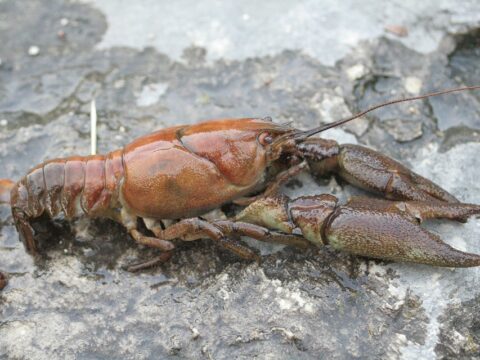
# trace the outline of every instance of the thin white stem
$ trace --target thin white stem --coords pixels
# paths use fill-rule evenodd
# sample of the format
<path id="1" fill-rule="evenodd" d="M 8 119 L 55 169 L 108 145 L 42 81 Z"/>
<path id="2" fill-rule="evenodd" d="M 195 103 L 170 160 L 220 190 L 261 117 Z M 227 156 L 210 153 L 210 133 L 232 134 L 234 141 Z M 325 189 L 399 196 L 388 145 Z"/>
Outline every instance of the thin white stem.
<path id="1" fill-rule="evenodd" d="M 97 142 L 97 115 L 96 108 L 95 99 L 92 99 L 91 104 L 90 121 L 91 119 L 91 154 L 94 155 L 96 154 Z"/>

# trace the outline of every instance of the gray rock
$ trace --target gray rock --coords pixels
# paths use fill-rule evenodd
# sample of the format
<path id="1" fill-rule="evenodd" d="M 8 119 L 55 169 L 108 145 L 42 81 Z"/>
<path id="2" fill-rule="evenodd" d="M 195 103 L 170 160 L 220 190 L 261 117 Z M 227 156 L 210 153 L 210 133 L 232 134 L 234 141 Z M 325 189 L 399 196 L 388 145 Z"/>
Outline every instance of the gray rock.
<path id="1" fill-rule="evenodd" d="M 478 25 L 480 21 L 480 5 L 474 1 L 464 1 L 460 4 L 453 0 L 441 1 L 428 0 L 420 2 L 409 0 L 398 3 L 386 2 L 380 7 L 377 0 L 362 1 L 361 5 L 353 0 L 344 1 L 326 0 L 319 2 L 305 0 L 299 1 L 278 1 L 274 3 L 261 3 L 251 0 L 240 3 L 221 3 L 211 0 L 198 4 L 185 0 L 165 4 L 152 0 L 143 0 L 142 6 L 126 3 L 120 8 L 115 0 L 98 0 L 93 3 L 105 14 L 110 25 L 99 46 L 104 49 L 113 46 L 125 46 L 141 49 L 148 46 L 153 46 L 175 59 L 180 58 L 184 48 L 193 45 L 205 48 L 209 59 L 241 59 L 278 54 L 284 49 L 299 49 L 329 66 L 344 57 L 360 41 L 385 35 L 398 40 L 416 51 L 427 53 L 434 51 L 445 33 L 463 30 L 467 27 Z M 391 24 L 401 24 L 408 30 L 409 36 L 402 39 L 390 34 L 384 29 Z M 142 19 L 141 27 L 137 19 Z"/>
<path id="2" fill-rule="evenodd" d="M 19 179 L 29 168 L 48 158 L 88 153 L 90 100 L 95 96 L 98 113 L 98 149 L 103 152 L 118 148 L 137 136 L 161 127 L 218 117 L 267 116 L 306 129 L 340 118 L 391 98 L 480 80 L 478 70 L 478 31 L 466 31 L 479 22 L 477 2 L 405 2 L 401 10 L 394 3 L 385 5 L 380 22 L 377 1 L 368 1 L 361 9 L 351 3 L 280 2 L 275 6 L 250 2 L 240 5 L 211 4 L 202 10 L 192 2 L 165 4 L 159 19 L 157 1 L 123 5 L 107 0 L 91 4 L 51 1 L 48 8 L 33 1 L 0 1 L 0 119 L 5 120 L 0 128 L 0 177 Z M 76 359 L 102 359 L 201 358 L 349 359 L 354 358 L 474 358 L 478 352 L 478 329 L 479 269 L 443 269 L 407 264 L 395 264 L 352 257 L 326 249 L 301 250 L 253 243 L 263 255 L 261 265 L 240 260 L 207 241 L 180 243 L 173 259 L 159 268 L 135 275 L 124 271 L 121 265 L 154 256 L 156 252 L 136 246 L 120 225 L 101 219 L 37 224 L 45 235 L 45 254 L 33 260 L 19 243 L 8 206 L 0 205 L 0 270 L 9 276 L 9 283 L 0 293 L 0 358 Z M 463 201 L 480 203 L 478 155 L 480 142 L 472 129 L 478 128 L 478 93 L 468 93 L 381 109 L 344 129 L 334 129 L 321 135 L 343 142 L 366 144 L 401 160 L 454 193 Z M 454 246 L 480 254 L 480 223 L 474 219 L 465 224 L 437 222 L 426 225 Z M 351 186 L 302 174 L 283 189 L 291 196 L 329 192 L 344 200 L 360 191 Z M 401 21 L 411 35 L 402 39 L 382 38 L 384 22 Z M 42 50 L 33 58 L 26 53 L 32 42 Z M 436 48 L 447 30 L 449 45 Z"/>
<path id="3" fill-rule="evenodd" d="M 416 139 L 422 136 L 422 124 L 418 122 L 406 120 L 403 121 L 399 119 L 393 119 L 384 121 L 386 131 L 391 135 L 392 135 L 395 140 L 399 142 L 408 142 Z"/>

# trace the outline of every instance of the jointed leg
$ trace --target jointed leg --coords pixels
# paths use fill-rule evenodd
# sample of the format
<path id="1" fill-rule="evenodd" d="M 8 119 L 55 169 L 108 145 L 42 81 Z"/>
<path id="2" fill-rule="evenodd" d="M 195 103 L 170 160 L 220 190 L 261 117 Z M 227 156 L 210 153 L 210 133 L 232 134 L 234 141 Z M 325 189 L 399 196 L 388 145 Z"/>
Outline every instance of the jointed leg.
<path id="1" fill-rule="evenodd" d="M 270 183 L 263 193 L 256 196 L 239 198 L 233 201 L 236 204 L 242 206 L 247 206 L 259 199 L 274 196 L 279 192 L 281 186 L 286 183 L 290 179 L 298 174 L 308 167 L 308 164 L 305 162 L 301 162 L 301 163 L 290 168 L 278 174 L 274 181 Z"/>
<path id="2" fill-rule="evenodd" d="M 216 221 L 213 223 L 223 231 L 225 235 L 238 235 L 250 237 L 260 241 L 287 245 L 302 248 L 307 248 L 310 243 L 301 236 L 272 231 L 264 227 L 246 222 L 222 220 L 223 221 Z"/>
<path id="3" fill-rule="evenodd" d="M 138 231 L 138 230 L 134 229 L 130 231 L 130 233 L 134 240 L 138 242 L 140 244 L 150 247 L 156 248 L 163 251 L 169 251 L 174 249 L 174 244 L 170 241 L 165 240 L 160 238 L 146 236 L 142 234 Z"/>
<path id="4" fill-rule="evenodd" d="M 143 261 L 138 263 L 129 265 L 125 267 L 125 271 L 126 270 L 130 272 L 134 272 L 154 267 L 163 263 L 167 262 L 171 257 L 173 253 L 172 251 L 168 251 L 170 252 L 165 252 L 147 261 Z"/>
<path id="5" fill-rule="evenodd" d="M 203 238 L 209 238 L 215 241 L 223 247 L 233 252 L 239 256 L 246 259 L 257 259 L 257 255 L 250 249 L 238 243 L 233 239 L 228 239 L 221 229 L 214 224 L 197 218 L 188 218 L 171 225 L 165 229 L 157 228 L 153 229 L 156 237 L 165 241 L 176 239 L 179 239 L 185 241 L 191 241 Z"/>
<path id="6" fill-rule="evenodd" d="M 217 242 L 222 246 L 235 253 L 239 256 L 246 259 L 257 259 L 257 255 L 250 249 L 234 241 L 232 238 L 237 235 L 244 236 L 248 236 L 261 241 L 290 245 L 304 248 L 308 246 L 308 242 L 300 236 L 289 234 L 285 234 L 277 232 L 273 232 L 263 227 L 245 222 L 238 222 L 226 220 L 220 220 L 209 222 L 200 219 L 195 218 L 191 219 L 186 219 L 172 225 L 156 235 L 160 237 L 162 234 L 164 239 L 171 239 L 176 238 L 188 241 L 204 238 L 209 238 Z"/>
<path id="7" fill-rule="evenodd" d="M 185 219 L 171 225 L 165 229 L 150 224 L 149 228 L 153 231 L 156 237 L 146 236 L 142 234 L 136 228 L 133 228 L 133 221 L 129 221 L 124 216 L 125 224 L 131 225 L 129 231 L 131 235 L 138 243 L 164 251 L 163 253 L 156 257 L 147 261 L 127 266 L 126 269 L 131 272 L 149 268 L 168 261 L 171 256 L 175 245 L 170 241 L 176 239 L 187 241 L 191 241 L 203 238 L 209 238 L 215 241 L 225 248 L 233 252 L 243 258 L 251 260 L 258 260 L 258 256 L 249 248 L 240 244 L 233 239 L 226 238 L 220 229 L 214 225 L 206 221 L 197 218 Z"/>
<path id="8" fill-rule="evenodd" d="M 244 259 L 250 259 L 258 260 L 258 256 L 249 248 L 235 241 L 234 237 L 239 236 L 248 236 L 263 241 L 291 245 L 304 248 L 310 244 L 303 237 L 291 234 L 286 234 L 277 232 L 273 232 L 263 227 L 245 222 L 224 220 L 218 220 L 210 222 L 197 218 L 185 219 L 171 225 L 164 229 L 157 222 L 150 220 L 146 221 L 148 228 L 154 232 L 155 237 L 151 237 L 143 235 L 135 228 L 130 228 L 130 233 L 135 240 L 141 244 L 168 252 L 173 250 L 174 246 L 171 240 L 177 239 L 185 241 L 191 241 L 203 238 L 209 238 L 215 241 L 223 247 L 233 252 Z M 160 257 L 152 260 L 146 263 L 129 268 L 134 269 L 144 268 L 165 261 L 164 257 Z M 133 225 L 133 220 L 129 221 L 127 217 L 124 217 L 124 223 Z"/>

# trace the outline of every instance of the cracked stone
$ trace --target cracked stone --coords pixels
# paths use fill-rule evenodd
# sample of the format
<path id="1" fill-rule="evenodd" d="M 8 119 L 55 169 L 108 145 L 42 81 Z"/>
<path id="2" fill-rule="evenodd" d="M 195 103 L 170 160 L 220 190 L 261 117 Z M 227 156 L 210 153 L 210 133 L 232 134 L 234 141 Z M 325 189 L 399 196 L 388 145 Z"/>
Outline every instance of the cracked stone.
<path id="1" fill-rule="evenodd" d="M 430 0 L 414 11 L 401 11 L 408 19 L 409 37 L 401 40 L 377 39 L 373 27 L 383 33 L 383 24 L 378 25 L 377 13 L 355 8 L 353 18 L 366 26 L 367 42 L 351 39 L 340 47 L 316 46 L 352 33 L 349 19 L 339 23 L 347 26 L 321 37 L 308 26 L 330 26 L 318 17 L 319 5 L 277 3 L 274 10 L 287 15 L 278 19 L 266 11 L 270 20 L 262 23 L 262 13 L 244 8 L 233 18 L 222 4 L 194 18 L 195 28 L 186 30 L 176 16 L 166 17 L 160 33 L 138 23 L 138 11 L 152 11 L 158 4 L 143 2 L 134 9 L 107 1 L 87 3 L 52 0 L 48 8 L 30 1 L 0 1 L 0 44 L 0 118 L 9 122 L 0 128 L 0 177 L 19 179 L 31 167 L 48 158 L 89 153 L 89 100 L 95 94 L 98 109 L 99 151 L 106 152 L 154 129 L 218 117 L 271 116 L 278 122 L 292 121 L 292 127 L 311 128 L 418 89 L 418 83 L 405 87 L 408 77 L 419 79 L 425 88 L 450 87 L 452 79 L 459 84 L 478 77 L 477 30 L 455 35 L 455 23 L 465 32 L 479 17 L 475 2 L 465 9 L 452 0 L 439 4 Z M 283 246 L 273 247 L 255 242 L 262 255 L 261 264 L 244 261 L 219 248 L 209 240 L 178 244 L 174 258 L 159 268 L 135 275 L 124 271 L 122 265 L 158 255 L 155 251 L 138 247 L 119 224 L 103 219 L 88 219 L 67 224 L 61 221 L 36 224 L 49 235 L 44 255 L 33 260 L 20 243 L 7 206 L 0 204 L 0 269 L 10 281 L 0 293 L 0 357 L 54 359 L 95 357 L 137 359 L 179 357 L 307 359 L 330 358 L 473 358 L 478 350 L 478 269 L 445 269 L 368 260 L 336 252 L 329 248 L 299 250 Z M 463 201 L 480 203 L 478 154 L 480 141 L 475 134 L 478 94 L 452 99 L 448 97 L 384 108 L 350 124 L 361 129 L 335 128 L 320 135 L 341 142 L 364 144 L 392 156 L 446 188 Z M 480 224 L 476 218 L 462 224 L 441 221 L 425 224 L 453 246 L 480 254 Z M 367 194 L 334 179 L 320 180 L 304 172 L 282 190 L 290 196 L 332 193 L 344 201 L 350 196 Z M 285 50 L 282 40 L 288 35 L 268 37 L 269 31 L 262 32 L 264 41 L 245 42 L 247 30 L 233 31 L 227 26 L 251 26 L 256 29 L 287 20 L 297 21 L 298 13 L 308 20 L 305 28 L 280 28 L 303 40 L 297 51 Z M 113 41 L 121 26 L 132 34 L 139 30 L 152 47 Z M 184 35 L 201 37 L 218 33 L 223 40 L 201 47 L 195 42 L 183 42 Z M 459 101 L 463 109 L 450 124 L 441 110 Z M 440 129 L 464 120 L 468 124 L 463 131 L 447 130 L 444 138 L 437 136 L 437 119 Z M 431 9 L 436 29 L 426 41 L 421 35 L 433 20 L 424 20 L 425 9 Z M 434 50 L 447 28 L 456 46 Z M 63 18 L 68 19 L 68 35 L 64 42 L 55 37 Z M 34 59 L 26 54 L 33 35 L 42 54 Z M 361 63 L 369 72 L 356 68 L 351 79 L 344 70 Z M 179 16 L 192 17 L 193 11 L 182 7 Z M 149 89 L 149 84 L 169 84 L 165 89 Z M 231 43 L 246 45 L 229 48 L 226 34 L 232 34 Z M 378 9 L 378 3 L 372 0 L 364 8 Z M 172 33 L 149 40 L 148 34 Z M 140 96 L 143 100 L 149 106 L 135 106 Z M 396 15 L 394 2 L 385 8 Z M 213 24 L 211 11 L 221 14 Z M 422 46 L 430 49 L 427 54 L 418 51 Z M 173 46 L 162 49 L 163 40 Z M 222 52 L 234 58 L 218 58 Z M 167 9 L 175 14 L 178 4 Z M 390 140 L 394 136 L 408 144 Z"/>
<path id="2" fill-rule="evenodd" d="M 399 119 L 393 119 L 389 120 L 383 121 L 386 131 L 396 140 L 400 142 L 408 142 L 416 139 L 422 136 L 423 133 L 422 128 L 422 124 L 419 122 L 410 121 L 406 120 L 403 121 Z"/>

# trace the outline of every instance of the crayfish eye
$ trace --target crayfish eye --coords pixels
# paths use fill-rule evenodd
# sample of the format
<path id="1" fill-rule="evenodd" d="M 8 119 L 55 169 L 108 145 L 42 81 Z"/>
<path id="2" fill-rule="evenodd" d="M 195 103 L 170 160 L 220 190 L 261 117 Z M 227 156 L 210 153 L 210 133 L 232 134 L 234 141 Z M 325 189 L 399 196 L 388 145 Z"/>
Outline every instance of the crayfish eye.
<path id="1" fill-rule="evenodd" d="M 273 138 L 270 133 L 266 132 L 259 134 L 258 140 L 261 145 L 265 146 L 269 145 L 273 143 Z"/>

